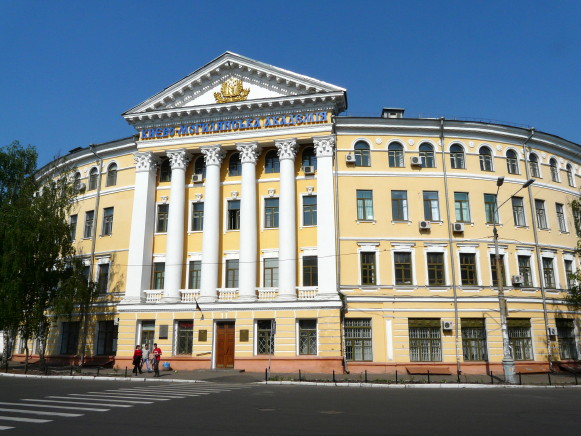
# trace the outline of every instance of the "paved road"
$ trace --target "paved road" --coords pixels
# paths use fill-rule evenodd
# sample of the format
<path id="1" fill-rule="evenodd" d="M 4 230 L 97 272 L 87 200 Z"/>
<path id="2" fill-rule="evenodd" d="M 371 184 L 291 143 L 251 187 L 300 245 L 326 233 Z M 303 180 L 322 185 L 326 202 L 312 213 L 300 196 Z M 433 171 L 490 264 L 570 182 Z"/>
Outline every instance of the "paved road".
<path id="1" fill-rule="evenodd" d="M 497 435 L 566 433 L 579 434 L 581 427 L 581 389 L 473 389 L 469 390 L 439 389 L 400 389 L 234 384 L 100 381 L 6 378 L 0 377 L 0 427 L 10 427 L 2 434 L 83 435 L 222 435 L 250 434 L 255 435 L 286 435 L 329 434 L 339 435 L 412 434 L 493 434 Z"/>

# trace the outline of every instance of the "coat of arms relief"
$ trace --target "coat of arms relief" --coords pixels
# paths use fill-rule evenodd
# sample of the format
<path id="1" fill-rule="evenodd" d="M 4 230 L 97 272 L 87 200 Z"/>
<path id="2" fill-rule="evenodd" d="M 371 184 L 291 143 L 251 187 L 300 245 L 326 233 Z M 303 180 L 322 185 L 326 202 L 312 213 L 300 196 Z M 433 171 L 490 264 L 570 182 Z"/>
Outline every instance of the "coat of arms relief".
<path id="1" fill-rule="evenodd" d="M 251 89 L 245 89 L 244 90 L 242 80 L 234 77 L 231 77 L 221 84 L 221 92 L 215 92 L 214 95 L 216 103 L 227 103 L 241 101 L 245 101 Z"/>

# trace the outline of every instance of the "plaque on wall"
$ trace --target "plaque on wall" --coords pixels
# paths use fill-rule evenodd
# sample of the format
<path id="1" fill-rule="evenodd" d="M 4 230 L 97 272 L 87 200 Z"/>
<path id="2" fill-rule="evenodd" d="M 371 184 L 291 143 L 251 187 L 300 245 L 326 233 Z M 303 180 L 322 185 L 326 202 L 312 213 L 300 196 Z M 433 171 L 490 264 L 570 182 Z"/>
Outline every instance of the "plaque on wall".
<path id="1" fill-rule="evenodd" d="M 206 342 L 207 340 L 207 330 L 199 330 L 198 337 L 198 342 Z"/>
<path id="2" fill-rule="evenodd" d="M 159 328 L 159 339 L 167 339 L 168 337 L 168 325 L 160 325 Z"/>
<path id="3" fill-rule="evenodd" d="M 240 330 L 240 342 L 248 342 L 249 340 L 249 330 L 247 329 L 243 329 L 245 330 Z"/>

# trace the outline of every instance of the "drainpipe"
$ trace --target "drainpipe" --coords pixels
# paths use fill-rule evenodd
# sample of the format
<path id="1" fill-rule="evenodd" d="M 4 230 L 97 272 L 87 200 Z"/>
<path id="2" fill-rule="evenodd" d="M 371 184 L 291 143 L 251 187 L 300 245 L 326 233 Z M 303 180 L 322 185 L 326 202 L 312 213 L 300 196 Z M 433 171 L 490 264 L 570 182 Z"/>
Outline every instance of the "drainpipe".
<path id="1" fill-rule="evenodd" d="M 455 351 L 457 372 L 461 374 L 461 365 L 459 347 L 459 329 L 460 331 L 458 308 L 457 290 L 455 264 L 455 252 L 453 244 L 452 227 L 448 183 L 448 179 L 446 167 L 446 163 L 444 138 L 444 117 L 440 117 L 440 140 L 442 164 L 445 193 L 446 216 L 447 215 L 448 246 L 450 255 L 450 259 L 453 293 L 455 325 Z"/>
<path id="2" fill-rule="evenodd" d="M 536 217 L 536 211 L 531 186 L 528 186 L 528 193 L 529 201 L 531 212 L 531 218 L 533 226 L 533 232 L 535 243 L 535 247 L 537 267 L 538 276 L 542 300 L 545 329 L 545 334 L 547 346 L 547 355 L 550 371 L 553 372 L 553 365 L 551 359 L 551 341 L 548 332 L 548 316 L 546 300 L 545 288 L 540 250 Z M 527 144 L 532 138 L 535 132 L 534 128 L 530 128 L 530 134 L 522 146 L 525 165 L 525 173 L 527 180 L 530 179 L 530 172 L 527 149 Z"/>

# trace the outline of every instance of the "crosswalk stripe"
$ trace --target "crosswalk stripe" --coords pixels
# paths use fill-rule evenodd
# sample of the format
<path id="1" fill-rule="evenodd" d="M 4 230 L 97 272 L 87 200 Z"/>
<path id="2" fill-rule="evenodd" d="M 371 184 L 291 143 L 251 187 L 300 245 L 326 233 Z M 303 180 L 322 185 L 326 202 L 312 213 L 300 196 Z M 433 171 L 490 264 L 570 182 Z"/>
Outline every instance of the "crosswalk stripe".
<path id="1" fill-rule="evenodd" d="M 92 394 L 94 396 L 100 395 L 101 396 L 106 396 L 109 398 L 132 399 L 136 399 L 136 396 L 128 396 L 127 393 L 106 392 L 90 391 L 86 395 Z M 174 398 L 178 399 L 184 397 L 180 396 L 172 396 L 168 397 L 164 395 L 162 398 L 157 396 L 153 398 L 147 398 L 146 401 L 167 401 Z"/>
<path id="2" fill-rule="evenodd" d="M 62 409 L 77 410 L 92 411 L 105 412 L 111 409 L 88 408 L 80 407 L 73 407 L 63 406 L 38 404 L 16 403 L 4 402 L 0 402 L 0 405 L 16 405 L 30 407 L 38 407 L 51 408 Z"/>
<path id="3" fill-rule="evenodd" d="M 51 420 L 44 419 L 30 418 L 14 417 L 4 416 L 0 416 L 0 420 L 16 421 L 20 422 L 39 423 L 45 423 L 53 421 Z"/>
<path id="4" fill-rule="evenodd" d="M 12 429 L 15 427 L 5 426 L 0 426 L 0 431 L 3 430 L 7 430 Z"/>
<path id="5" fill-rule="evenodd" d="M 98 400 L 118 403 L 139 404 L 153 404 L 153 401 L 126 400 L 122 399 L 113 399 L 109 396 L 103 394 L 99 395 L 85 394 L 69 394 L 70 397 L 77 398 L 77 397 L 84 400 Z M 48 397 L 51 398 L 60 398 L 58 397 Z"/>
<path id="6" fill-rule="evenodd" d="M 142 391 L 140 392 L 149 394 L 153 395 L 157 395 L 158 394 L 164 397 L 168 398 L 172 398 L 172 396 L 169 396 L 162 391 L 162 392 L 147 390 L 146 391 Z M 185 394 L 179 393 L 180 397 L 195 395 L 197 396 L 200 395 L 207 395 L 210 393 L 206 392 L 196 392 L 195 394 L 193 393 Z"/>
<path id="7" fill-rule="evenodd" d="M 88 392 L 91 393 L 99 393 L 109 395 L 113 395 L 121 397 L 124 395 L 133 394 L 146 394 L 150 395 L 157 394 L 157 391 L 149 389 L 150 390 L 136 391 L 124 391 L 115 389 L 117 390 L 107 390 L 103 392 Z M 177 399 L 184 397 L 180 394 L 176 394 L 174 395 L 156 395 L 155 398 L 147 398 L 148 400 L 157 401 L 164 401 L 172 399 Z"/>
<path id="8" fill-rule="evenodd" d="M 21 413 L 27 414 L 42 415 L 60 416 L 65 417 L 76 417 L 83 416 L 83 414 L 78 414 L 59 412 L 46 412 L 33 410 L 19 409 L 0 408 L 0 412 Z"/>
<path id="9" fill-rule="evenodd" d="M 45 402 L 52 403 L 78 404 L 85 405 L 97 406 L 116 407 L 121 407 L 126 408 L 133 407 L 133 405 L 119 404 L 110 404 L 96 403 L 88 402 L 70 401 L 73 399 L 69 399 L 69 401 L 56 400 L 38 399 L 20 399 L 23 401 Z M 68 398 L 67 396 L 63 398 Z"/>

